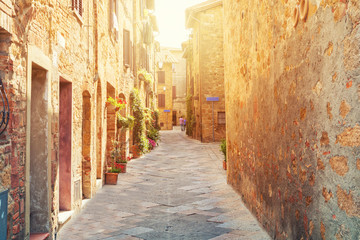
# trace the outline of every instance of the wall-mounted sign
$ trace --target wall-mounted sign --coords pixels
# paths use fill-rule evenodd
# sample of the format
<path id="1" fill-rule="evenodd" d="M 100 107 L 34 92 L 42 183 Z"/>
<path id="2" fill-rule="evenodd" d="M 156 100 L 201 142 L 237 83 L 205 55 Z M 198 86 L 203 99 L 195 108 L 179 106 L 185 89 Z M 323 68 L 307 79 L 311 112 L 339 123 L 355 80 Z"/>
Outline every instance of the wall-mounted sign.
<path id="1" fill-rule="evenodd" d="M 206 101 L 212 101 L 210 102 L 219 101 L 219 97 L 208 97 L 207 96 Z"/>
<path id="2" fill-rule="evenodd" d="M 164 112 L 171 112 L 171 110 L 164 110 Z"/>

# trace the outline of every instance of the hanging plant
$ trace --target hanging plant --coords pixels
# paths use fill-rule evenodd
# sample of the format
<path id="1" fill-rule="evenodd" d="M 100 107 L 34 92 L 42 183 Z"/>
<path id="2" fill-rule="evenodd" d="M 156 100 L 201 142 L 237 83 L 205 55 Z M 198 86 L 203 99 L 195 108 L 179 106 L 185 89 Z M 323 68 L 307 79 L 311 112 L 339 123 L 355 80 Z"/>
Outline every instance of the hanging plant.
<path id="1" fill-rule="evenodd" d="M 126 100 L 124 100 L 121 98 L 116 97 L 115 99 L 110 96 L 109 96 L 106 102 L 107 105 L 111 104 L 112 105 L 115 107 L 115 111 L 118 111 L 124 109 L 126 104 L 127 104 Z"/>
<path id="2" fill-rule="evenodd" d="M 153 78 L 152 74 L 147 72 L 146 69 L 142 69 L 144 68 L 140 69 L 139 69 L 137 73 L 138 75 L 139 80 L 143 81 L 150 85 L 152 85 L 154 81 Z"/>
<path id="3" fill-rule="evenodd" d="M 129 115 L 128 115 L 125 117 L 121 116 L 118 112 L 117 117 L 117 124 L 118 128 L 126 129 L 130 129 L 133 128 L 135 122 L 135 118 L 133 116 Z"/>

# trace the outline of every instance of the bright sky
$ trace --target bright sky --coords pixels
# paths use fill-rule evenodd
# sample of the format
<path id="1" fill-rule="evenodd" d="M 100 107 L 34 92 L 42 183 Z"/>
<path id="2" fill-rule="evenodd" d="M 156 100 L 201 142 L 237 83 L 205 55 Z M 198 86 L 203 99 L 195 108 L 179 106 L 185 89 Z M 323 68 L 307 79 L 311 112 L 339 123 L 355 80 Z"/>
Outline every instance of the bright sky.
<path id="1" fill-rule="evenodd" d="M 160 34 L 156 39 L 160 42 L 161 47 L 172 47 L 181 48 L 181 43 L 188 39 L 187 36 L 187 32 L 185 29 L 185 9 L 192 6 L 205 1 L 206 0 L 155 0 L 155 14 L 157 18 Z"/>

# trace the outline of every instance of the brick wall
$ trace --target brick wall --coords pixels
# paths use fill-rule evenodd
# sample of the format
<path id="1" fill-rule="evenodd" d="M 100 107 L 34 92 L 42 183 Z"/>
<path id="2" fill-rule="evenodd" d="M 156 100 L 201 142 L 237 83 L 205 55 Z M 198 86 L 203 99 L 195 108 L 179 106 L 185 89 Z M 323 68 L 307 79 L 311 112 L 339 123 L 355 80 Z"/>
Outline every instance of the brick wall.
<path id="1" fill-rule="evenodd" d="M 360 235 L 358 227 L 360 223 L 359 156 L 360 139 L 359 122 L 359 87 L 360 57 L 358 53 L 360 40 L 360 10 L 358 1 L 310 1 L 308 14 L 306 21 L 300 20 L 295 28 L 292 17 L 297 0 L 275 2 L 263 1 L 236 1 L 224 0 L 225 21 L 224 25 L 225 77 L 227 124 L 228 166 L 228 181 L 241 195 L 246 204 L 274 239 L 358 239 Z"/>

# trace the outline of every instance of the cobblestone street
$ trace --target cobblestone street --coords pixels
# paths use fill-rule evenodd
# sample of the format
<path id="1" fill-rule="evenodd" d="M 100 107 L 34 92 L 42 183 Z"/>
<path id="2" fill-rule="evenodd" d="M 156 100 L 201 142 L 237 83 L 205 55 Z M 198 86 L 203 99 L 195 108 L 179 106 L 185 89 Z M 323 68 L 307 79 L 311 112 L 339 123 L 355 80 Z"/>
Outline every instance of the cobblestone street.
<path id="1" fill-rule="evenodd" d="M 226 182 L 226 173 L 222 168 L 222 154 L 219 150 L 219 144 L 203 144 L 198 141 L 187 138 L 184 133 L 177 129 L 173 131 L 162 132 L 162 139 L 159 145 L 155 150 L 141 158 L 132 160 L 128 164 L 127 174 L 120 174 L 117 186 L 105 185 L 77 216 L 68 222 L 58 233 L 58 240 L 92 239 L 210 239 L 270 239 L 258 224 L 256 220 L 245 207 L 242 203 L 239 196 Z"/>

